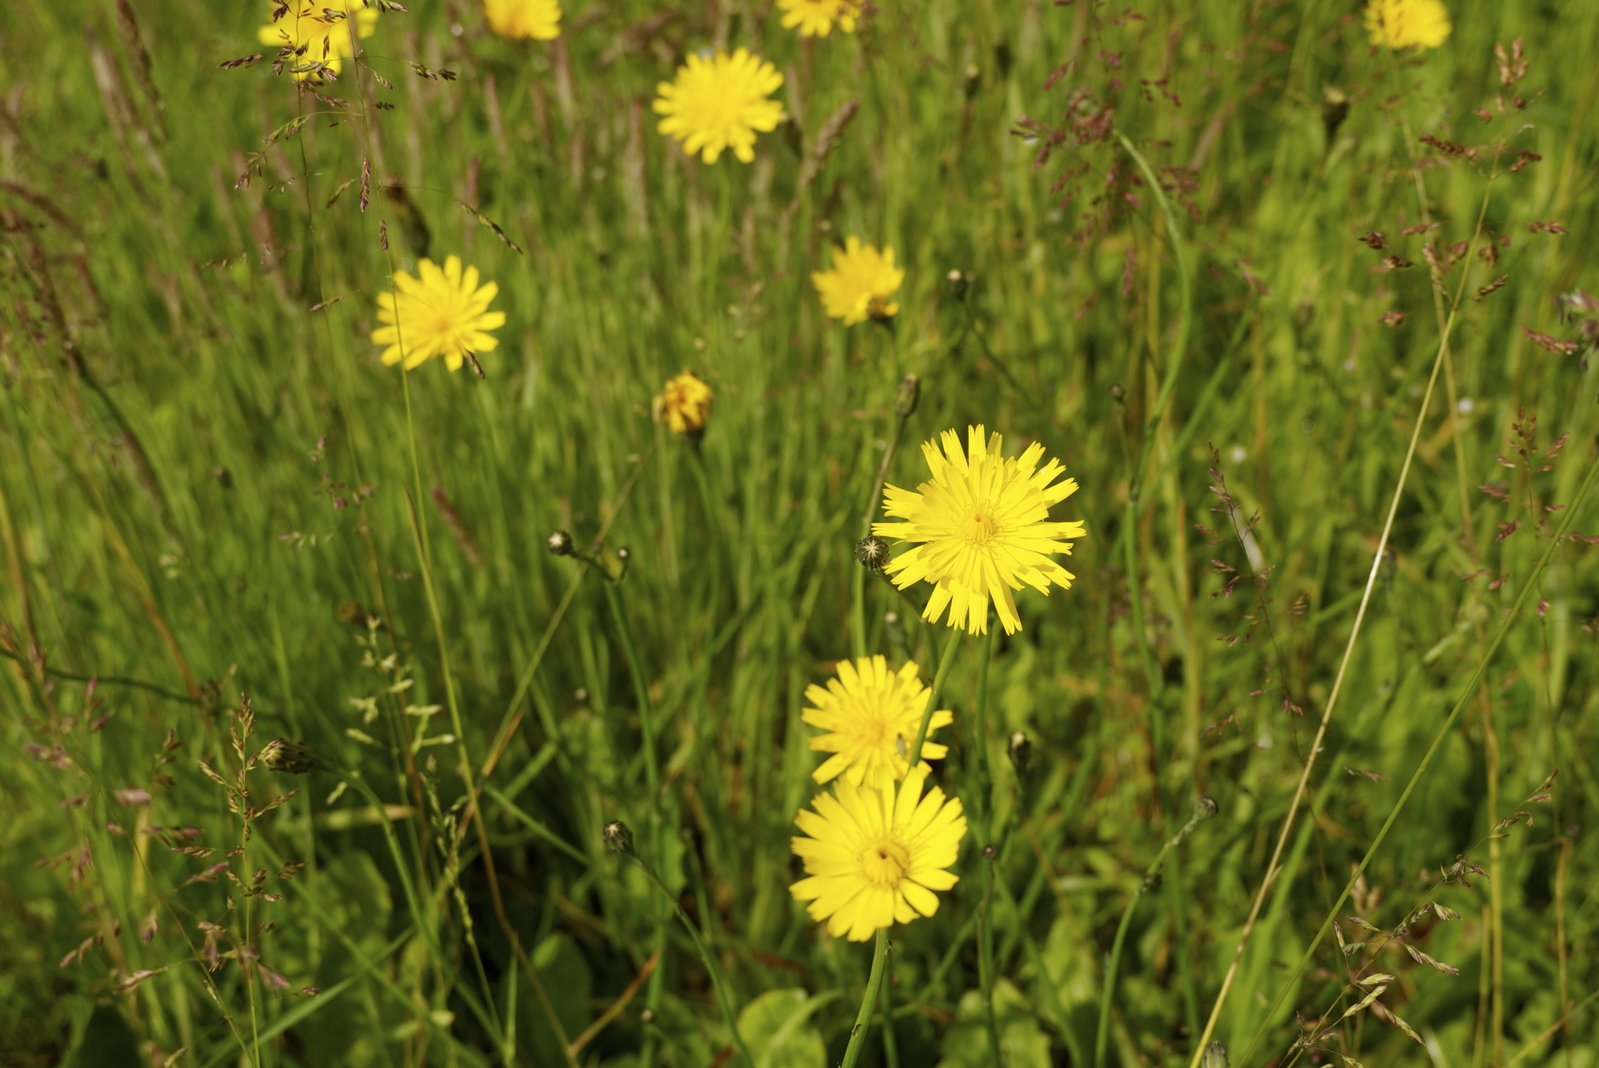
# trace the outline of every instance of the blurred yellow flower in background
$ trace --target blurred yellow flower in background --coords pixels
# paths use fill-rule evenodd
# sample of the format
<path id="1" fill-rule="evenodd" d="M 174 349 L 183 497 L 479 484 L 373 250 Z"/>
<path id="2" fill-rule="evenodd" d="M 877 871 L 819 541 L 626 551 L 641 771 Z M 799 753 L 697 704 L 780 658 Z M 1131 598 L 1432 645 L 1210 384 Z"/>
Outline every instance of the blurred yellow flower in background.
<path id="1" fill-rule="evenodd" d="M 652 110 L 663 116 L 658 131 L 682 142 L 686 155 L 701 154 L 705 163 L 714 163 L 727 148 L 742 162 L 751 163 L 756 132 L 771 132 L 783 117 L 782 104 L 767 97 L 783 84 L 783 76 L 772 65 L 740 47 L 730 56 L 720 51 L 711 56 L 689 55 L 672 83 L 660 82 Z"/>
<path id="2" fill-rule="evenodd" d="M 843 249 L 835 249 L 832 269 L 812 273 L 812 280 L 828 316 L 842 320 L 845 325 L 853 325 L 872 318 L 886 321 L 897 313 L 900 305 L 888 299 L 903 285 L 904 271 L 895 266 L 893 248 L 880 249 L 871 245 L 863 245 L 858 237 L 848 236 Z"/>
<path id="3" fill-rule="evenodd" d="M 386 366 L 401 362 L 408 371 L 435 356 L 442 356 L 451 372 L 459 369 L 468 355 L 495 350 L 499 341 L 487 332 L 502 327 L 506 318 L 502 312 L 487 310 L 499 289 L 492 281 L 480 287 L 477 267 L 463 269 L 459 256 L 450 255 L 441 268 L 426 257 L 419 262 L 417 277 L 400 270 L 393 275 L 395 289 L 378 297 L 378 320 L 383 324 L 372 332 L 371 341 L 387 346 L 380 358 Z"/>
<path id="4" fill-rule="evenodd" d="M 339 74 L 344 59 L 354 55 L 351 33 L 351 22 L 357 35 L 364 40 L 374 33 L 378 17 L 377 8 L 365 6 L 360 0 L 301 0 L 281 7 L 273 4 L 273 11 L 284 10 L 284 14 L 259 30 L 258 39 L 264 44 L 293 49 L 299 54 L 287 66 L 295 79 L 318 82 Z"/>
<path id="5" fill-rule="evenodd" d="M 948 624 L 975 634 L 985 634 L 990 600 L 1007 635 L 1022 629 L 1012 592 L 1028 585 L 1047 595 L 1051 584 L 1068 589 L 1075 577 L 1050 558 L 1054 553 L 1071 554 L 1070 540 L 1087 534 L 1082 521 L 1049 522 L 1049 509 L 1078 490 L 1075 478 L 1057 482 L 1066 468 L 1055 459 L 1038 469 L 1044 446 L 1034 443 L 1019 458 L 1003 458 L 1000 435 L 986 436 L 982 425 L 970 427 L 964 452 L 956 429 L 944 431 L 940 443 L 926 441 L 921 450 L 933 476 L 913 491 L 890 485 L 885 488 L 884 512 L 896 521 L 873 523 L 874 535 L 919 544 L 891 560 L 884 570 L 901 589 L 923 580 L 935 586 L 922 617 L 932 622 L 948 611 Z"/>
<path id="6" fill-rule="evenodd" d="M 1373 46 L 1401 49 L 1413 47 L 1434 48 L 1444 43 L 1452 29 L 1447 10 L 1441 0 L 1368 0 L 1364 15 L 1365 26 Z"/>
<path id="7" fill-rule="evenodd" d="M 665 382 L 662 393 L 655 397 L 652 407 L 655 420 L 664 424 L 673 432 L 687 437 L 696 438 L 702 435 L 708 422 L 713 393 L 709 386 L 691 370 L 686 370 Z"/>
<path id="8" fill-rule="evenodd" d="M 909 662 L 892 674 L 883 655 L 838 662 L 837 675 L 823 686 L 811 685 L 804 694 L 810 705 L 802 714 L 803 721 L 827 732 L 810 740 L 811 750 L 833 754 L 813 774 L 819 784 L 841 776 L 852 784 L 882 787 L 904 778 L 909 771 L 909 750 L 914 744 L 928 698 L 928 689 L 921 683 L 916 663 Z M 930 717 L 928 735 L 920 756 L 936 759 L 947 755 L 947 746 L 931 742 L 932 731 L 954 719 L 950 710 L 938 710 Z M 917 766 L 926 771 L 925 762 Z"/>
<path id="9" fill-rule="evenodd" d="M 853 33 L 860 8 L 860 0 L 778 0 L 778 7 L 783 13 L 781 25 L 788 29 L 797 28 L 804 37 L 828 36 L 835 25 L 842 33 Z"/>
<path id="10" fill-rule="evenodd" d="M 826 922 L 828 933 L 863 942 L 879 929 L 935 914 L 939 903 L 935 892 L 951 889 L 959 878 L 946 869 L 955 862 L 967 824 L 959 798 L 947 799 L 936 785 L 923 796 L 926 772 L 917 769 L 901 783 L 875 787 L 836 782 L 831 793 L 814 798 L 811 809 L 801 810 L 795 822 L 804 835 L 791 838 L 793 852 L 802 860 L 807 877 L 790 886 L 797 900 L 808 902 L 807 911 L 813 920 Z"/>
<path id="11" fill-rule="evenodd" d="M 558 0 L 484 0 L 485 17 L 491 29 L 501 36 L 524 39 L 551 40 L 559 37 L 562 12 Z"/>

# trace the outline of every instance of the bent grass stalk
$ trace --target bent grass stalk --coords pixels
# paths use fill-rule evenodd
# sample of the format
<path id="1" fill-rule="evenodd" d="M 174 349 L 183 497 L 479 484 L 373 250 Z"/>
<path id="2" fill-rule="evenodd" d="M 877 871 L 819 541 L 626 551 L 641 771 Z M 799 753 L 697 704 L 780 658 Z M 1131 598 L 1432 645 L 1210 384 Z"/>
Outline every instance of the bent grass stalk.
<path id="1" fill-rule="evenodd" d="M 1257 1031 L 1244 1058 L 1246 1064 L 1273 1017 L 1329 932 L 1339 912 L 1383 843 L 1482 680 L 1493 657 L 1554 553 L 1564 539 L 1599 474 L 1599 463 L 1591 465 L 1570 507 L 1564 512 L 1560 523 L 1530 575 L 1522 585 L 1447 717 L 1435 733 L 1429 746 L 1382 825 L 1297 964 L 1281 984 L 1281 992 L 1275 1000 L 1265 1021 Z"/>
<path id="2" fill-rule="evenodd" d="M 1352 626 L 1324 709 L 1302 771 L 1233 956 L 1204 1028 L 1195 1044 L 1188 1068 L 1200 1068 L 1205 1048 L 1215 1030 L 1268 891 L 1279 871 L 1278 864 L 1302 803 L 1338 700 L 1380 571 L 1417 448 L 1470 275 L 1469 268 L 1463 270 L 1420 403 L 1399 474 Z M 1489 202 L 1485 194 L 1478 215 L 1463 263 L 1470 265 L 1474 260 Z"/>

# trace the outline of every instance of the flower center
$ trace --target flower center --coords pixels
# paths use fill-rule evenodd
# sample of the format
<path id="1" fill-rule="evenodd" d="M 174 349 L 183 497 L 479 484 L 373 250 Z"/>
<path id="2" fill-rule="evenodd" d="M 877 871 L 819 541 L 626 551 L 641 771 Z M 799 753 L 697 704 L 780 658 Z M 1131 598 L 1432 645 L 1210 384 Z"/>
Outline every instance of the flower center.
<path id="1" fill-rule="evenodd" d="M 910 866 L 910 853 L 903 845 L 891 838 L 884 838 L 866 846 L 859 855 L 861 873 L 867 881 L 877 886 L 892 888 L 896 886 Z"/>
<path id="2" fill-rule="evenodd" d="M 980 547 L 985 545 L 999 533 L 999 523 L 994 517 L 979 510 L 973 515 L 970 527 L 966 534 L 966 539 L 971 545 Z"/>

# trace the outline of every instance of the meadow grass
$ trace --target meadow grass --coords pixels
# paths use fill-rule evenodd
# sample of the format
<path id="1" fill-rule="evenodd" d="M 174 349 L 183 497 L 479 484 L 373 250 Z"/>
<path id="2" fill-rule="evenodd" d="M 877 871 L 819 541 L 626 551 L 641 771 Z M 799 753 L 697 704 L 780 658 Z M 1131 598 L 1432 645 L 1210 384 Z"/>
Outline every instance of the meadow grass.
<path id="1" fill-rule="evenodd" d="M 470 2 L 389 10 L 335 83 L 301 90 L 255 38 L 273 6 L 16 0 L 0 38 L 0 738 L 0 1060 L 7 1064 L 802 1065 L 1312 1064 L 1595 1065 L 1599 854 L 1582 844 L 1599 803 L 1596 769 L 1596 433 L 1594 233 L 1599 6 L 1459 5 L 1440 49 L 1394 53 L 1369 46 L 1356 3 L 876 3 L 853 34 L 804 41 L 767 5 L 573 7 L 553 43 L 496 39 Z M 889 952 L 827 936 L 794 899 L 793 818 L 816 794 L 803 691 L 866 651 L 918 662 L 929 683 L 949 647 L 941 786 L 964 801 L 971 828 L 937 914 L 888 931 Z M 917 444 L 974 423 L 1062 459 L 1082 487 L 1055 515 L 1085 520 L 1070 591 L 1018 595 L 1024 630 L 973 638 L 918 619 L 926 589 L 899 590 L 854 562 L 880 476 L 905 487 L 927 478 Z M 369 335 L 392 272 L 453 254 L 482 269 L 508 319 L 482 371 L 383 367 Z M 778 65 L 788 122 L 757 140 L 755 162 L 703 164 L 656 131 L 655 88 L 695 49 L 744 45 Z M 828 321 L 810 279 L 847 234 L 894 250 L 906 274 L 891 324 Z M 651 419 L 651 397 L 688 366 L 716 393 L 704 438 L 685 441 Z"/>

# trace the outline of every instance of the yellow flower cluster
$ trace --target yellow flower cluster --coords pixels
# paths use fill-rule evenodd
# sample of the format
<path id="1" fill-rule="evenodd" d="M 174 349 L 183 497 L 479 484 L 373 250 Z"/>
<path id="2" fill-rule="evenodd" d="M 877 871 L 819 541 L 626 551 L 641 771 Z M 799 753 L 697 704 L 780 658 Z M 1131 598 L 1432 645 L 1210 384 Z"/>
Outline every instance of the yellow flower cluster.
<path id="1" fill-rule="evenodd" d="M 924 789 L 930 766 L 910 759 L 929 698 L 913 662 L 892 673 L 884 656 L 839 663 L 834 680 L 808 689 L 804 721 L 827 731 L 810 742 L 813 750 L 833 754 L 813 774 L 819 784 L 834 780 L 831 791 L 820 795 L 795 818 L 801 834 L 792 838 L 792 849 L 802 862 L 807 876 L 791 885 L 791 892 L 832 935 L 862 942 L 879 929 L 936 913 L 939 891 L 951 889 L 959 878 L 947 869 L 955 862 L 967 825 L 960 799 L 947 798 L 939 787 Z M 938 710 L 928 720 L 928 732 L 952 722 L 952 713 Z M 921 756 L 942 757 L 947 747 L 929 743 L 922 746 Z"/>

